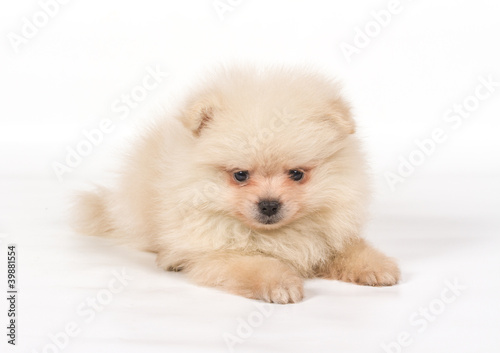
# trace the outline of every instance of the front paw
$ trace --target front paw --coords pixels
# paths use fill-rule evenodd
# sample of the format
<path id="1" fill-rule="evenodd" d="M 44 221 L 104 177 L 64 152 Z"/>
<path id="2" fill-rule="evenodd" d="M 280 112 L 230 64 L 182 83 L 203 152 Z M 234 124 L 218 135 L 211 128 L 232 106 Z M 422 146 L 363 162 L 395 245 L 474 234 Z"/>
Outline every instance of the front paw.
<path id="1" fill-rule="evenodd" d="M 242 276 L 240 275 L 237 280 L 229 281 L 224 284 L 225 289 L 232 293 L 252 299 L 261 300 L 267 302 L 280 304 L 295 303 L 303 300 L 303 279 L 297 273 L 274 259 L 273 267 L 266 266 L 259 269 L 260 271 Z"/>
<path id="2" fill-rule="evenodd" d="M 264 286 L 262 293 L 261 299 L 265 301 L 279 304 L 294 303 L 301 301 L 303 298 L 303 280 L 299 276 L 292 274 L 284 274 L 282 278 L 278 281 L 270 283 Z"/>
<path id="3" fill-rule="evenodd" d="M 363 240 L 359 239 L 347 245 L 343 252 L 336 255 L 332 260 L 319 274 L 322 277 L 350 282 L 362 285 L 377 286 L 390 286 L 398 283 L 400 276 L 400 271 L 395 261 L 372 247 Z"/>
<path id="4" fill-rule="evenodd" d="M 282 304 L 299 302 L 303 297 L 303 279 L 292 267 L 275 258 L 262 255 L 248 255 L 235 252 L 214 252 L 203 256 L 199 256 L 185 267 L 186 274 L 198 284 L 215 287 L 231 293 L 253 299 Z"/>
<path id="5" fill-rule="evenodd" d="M 377 286 L 389 286 L 397 284 L 401 275 L 398 267 L 394 260 L 385 256 L 385 255 L 380 254 L 380 256 L 373 256 L 366 258 L 359 259 L 359 262 L 351 265 L 353 266 L 344 269 L 339 275 L 339 279 L 343 281 L 350 282 L 362 285 Z"/>
<path id="6" fill-rule="evenodd" d="M 287 271 L 279 275 L 268 278 L 264 278 L 248 285 L 238 288 L 234 292 L 237 294 L 253 299 L 264 300 L 262 301 L 280 304 L 295 303 L 301 301 L 303 298 L 303 279 L 297 275 L 289 271 Z"/>

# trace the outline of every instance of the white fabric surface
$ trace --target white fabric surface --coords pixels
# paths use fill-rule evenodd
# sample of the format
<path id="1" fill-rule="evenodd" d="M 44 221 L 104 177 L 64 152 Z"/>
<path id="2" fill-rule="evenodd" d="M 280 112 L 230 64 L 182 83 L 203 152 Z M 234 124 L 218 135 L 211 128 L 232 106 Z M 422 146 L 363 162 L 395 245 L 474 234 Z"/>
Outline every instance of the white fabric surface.
<path id="1" fill-rule="evenodd" d="M 500 208 L 498 178 L 459 180 L 439 177 L 429 184 L 420 179 L 412 180 L 413 187 L 376 201 L 372 219 L 366 231 L 367 238 L 385 252 L 399 259 L 403 275 L 401 285 L 385 288 L 375 288 L 319 279 L 305 281 L 305 301 L 292 305 L 267 305 L 189 283 L 181 273 L 164 272 L 155 267 L 154 255 L 115 245 L 104 239 L 76 235 L 65 223 L 65 210 L 69 193 L 55 181 L 1 179 L 3 205 L 0 211 L 4 221 L 17 226 L 16 230 L 4 234 L 1 247 L 2 283 L 5 272 L 6 243 L 16 243 L 18 248 L 19 288 L 18 310 L 20 315 L 19 346 L 11 352 L 52 352 L 50 335 L 55 335 L 65 346 L 65 352 L 384 352 L 383 346 L 408 331 L 410 344 L 401 351 L 408 352 L 497 352 L 499 346 L 500 308 L 498 304 L 500 269 L 500 249 L 498 212 Z M 115 276 L 113 271 L 124 272 L 131 277 L 123 289 L 109 298 L 103 292 Z M 66 341 L 60 334 L 71 321 L 79 327 L 78 335 Z M 444 305 L 440 298 L 447 281 L 459 284 L 458 294 L 447 291 Z M 415 316 L 420 308 L 429 308 L 435 319 L 422 322 L 423 316 Z M 94 310 L 86 304 L 87 298 L 98 298 L 99 309 Z M 225 343 L 230 337 L 239 339 L 233 345 Z M 256 326 L 245 329 L 243 322 Z M 394 346 L 386 351 L 398 352 Z M 114 288 L 122 288 L 114 282 Z"/>

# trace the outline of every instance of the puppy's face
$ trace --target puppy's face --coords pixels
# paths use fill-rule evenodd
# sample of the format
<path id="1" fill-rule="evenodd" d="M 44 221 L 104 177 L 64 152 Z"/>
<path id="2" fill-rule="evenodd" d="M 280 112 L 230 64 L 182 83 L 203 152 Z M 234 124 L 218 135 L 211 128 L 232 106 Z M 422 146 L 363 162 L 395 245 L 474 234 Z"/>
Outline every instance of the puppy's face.
<path id="1" fill-rule="evenodd" d="M 289 167 L 285 165 L 277 165 L 272 168 L 267 168 L 263 166 L 254 166 L 248 170 L 234 169 L 226 170 L 226 183 L 228 190 L 231 213 L 252 228 L 274 229 L 288 223 L 304 213 L 306 207 L 307 191 L 306 185 L 311 176 L 312 166 L 305 166 Z"/>
<path id="2" fill-rule="evenodd" d="M 301 217 L 318 211 L 331 201 L 329 191 L 334 183 L 335 153 L 343 148 L 342 140 L 355 130 L 348 108 L 338 95 L 337 88 L 327 81 L 305 74 L 292 77 L 287 73 L 264 78 L 251 74 L 235 79 L 229 75 L 218 84 L 195 97 L 182 117 L 182 122 L 193 133 L 195 145 L 195 164 L 205 171 L 205 177 L 217 185 L 217 195 L 210 201 L 212 210 L 232 215 L 252 229 L 277 229 Z"/>

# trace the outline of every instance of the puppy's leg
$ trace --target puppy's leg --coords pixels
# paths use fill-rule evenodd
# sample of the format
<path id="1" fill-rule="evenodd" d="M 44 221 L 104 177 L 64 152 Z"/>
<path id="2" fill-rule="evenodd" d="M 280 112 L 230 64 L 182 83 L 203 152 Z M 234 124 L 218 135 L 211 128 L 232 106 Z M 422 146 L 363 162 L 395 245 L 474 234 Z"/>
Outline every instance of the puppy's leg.
<path id="1" fill-rule="evenodd" d="M 232 293 L 246 297 L 281 304 L 299 302 L 303 297 L 303 280 L 296 271 L 278 259 L 261 255 L 246 255 L 228 252 L 217 252 L 212 254 L 200 256 L 189 260 L 183 269 L 192 280 L 201 285 L 217 287 Z"/>
<path id="2" fill-rule="evenodd" d="M 358 238 L 347 245 L 341 253 L 336 254 L 326 266 L 320 270 L 319 276 L 331 279 L 335 279 L 364 285 L 379 286 L 388 286 L 396 284 L 399 281 L 400 273 L 399 269 L 395 261 L 372 247 L 363 240 Z"/>

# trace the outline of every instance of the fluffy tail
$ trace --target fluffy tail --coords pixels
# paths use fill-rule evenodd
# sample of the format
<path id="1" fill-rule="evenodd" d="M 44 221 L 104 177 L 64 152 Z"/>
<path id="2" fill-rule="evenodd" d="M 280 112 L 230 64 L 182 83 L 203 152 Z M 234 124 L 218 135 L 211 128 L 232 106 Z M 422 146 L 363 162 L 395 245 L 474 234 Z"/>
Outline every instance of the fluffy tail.
<path id="1" fill-rule="evenodd" d="M 109 191 L 102 187 L 98 187 L 96 190 L 79 192 L 76 196 L 76 201 L 72 210 L 73 226 L 76 231 L 84 234 L 100 236 L 111 236 L 114 230 L 108 206 Z"/>

